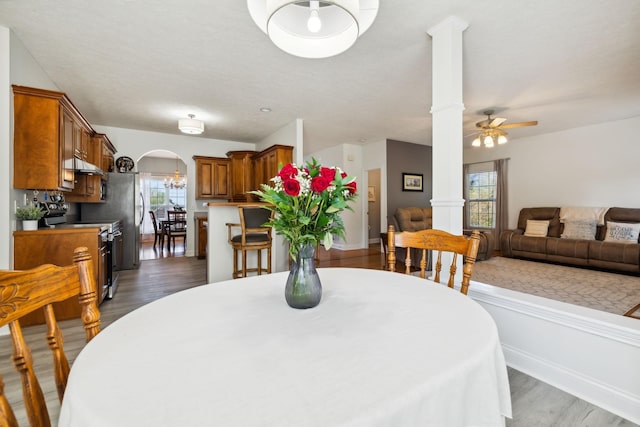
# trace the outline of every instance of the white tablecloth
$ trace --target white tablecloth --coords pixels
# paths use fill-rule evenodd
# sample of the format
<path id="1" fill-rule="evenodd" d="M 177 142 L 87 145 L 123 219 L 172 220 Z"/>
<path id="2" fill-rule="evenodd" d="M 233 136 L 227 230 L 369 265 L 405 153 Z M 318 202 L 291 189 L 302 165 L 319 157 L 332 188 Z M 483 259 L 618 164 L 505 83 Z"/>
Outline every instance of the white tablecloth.
<path id="1" fill-rule="evenodd" d="M 323 426 L 500 426 L 511 412 L 507 372 L 494 321 L 486 311 L 472 299 L 443 286 L 411 276 L 375 270 L 332 268 L 318 269 L 324 290 L 320 306 L 306 310 L 291 309 L 284 300 L 285 272 L 205 285 L 165 297 L 130 313 L 106 328 L 88 344 L 74 362 L 61 410 L 60 427 L 117 426 Z"/>

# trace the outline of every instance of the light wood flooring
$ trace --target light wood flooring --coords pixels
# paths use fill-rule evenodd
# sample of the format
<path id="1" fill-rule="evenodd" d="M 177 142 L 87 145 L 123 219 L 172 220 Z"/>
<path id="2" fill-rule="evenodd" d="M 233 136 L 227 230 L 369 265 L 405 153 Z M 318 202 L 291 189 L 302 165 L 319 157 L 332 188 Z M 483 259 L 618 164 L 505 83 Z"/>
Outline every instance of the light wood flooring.
<path id="1" fill-rule="evenodd" d="M 170 294 L 205 283 L 205 260 L 199 260 L 194 257 L 185 257 L 176 244 L 176 252 L 152 250 L 152 242 L 144 241 L 141 256 L 142 261 L 140 269 L 120 272 L 120 284 L 114 299 L 100 305 L 103 328 L 127 313 L 149 302 Z M 507 421 L 507 426 L 514 427 L 580 426 L 584 427 L 617 426 L 639 426 L 513 369 L 509 370 L 512 399 L 513 419 Z M 32 348 L 39 378 L 45 391 L 52 419 L 56 421 L 60 410 L 50 369 L 50 357 L 47 349 L 42 325 L 25 328 L 25 335 Z M 351 251 L 321 250 L 319 255 L 321 267 L 345 267 L 383 269 L 384 258 L 376 244 L 367 249 Z M 22 408 L 19 378 L 10 362 L 11 344 L 8 336 L 0 336 L 0 370 L 3 374 L 7 396 L 16 410 L 20 425 L 28 425 Z M 76 320 L 60 322 L 64 330 L 65 349 L 71 364 L 84 344 L 84 332 Z M 117 410 L 106 405 L 104 410 Z"/>

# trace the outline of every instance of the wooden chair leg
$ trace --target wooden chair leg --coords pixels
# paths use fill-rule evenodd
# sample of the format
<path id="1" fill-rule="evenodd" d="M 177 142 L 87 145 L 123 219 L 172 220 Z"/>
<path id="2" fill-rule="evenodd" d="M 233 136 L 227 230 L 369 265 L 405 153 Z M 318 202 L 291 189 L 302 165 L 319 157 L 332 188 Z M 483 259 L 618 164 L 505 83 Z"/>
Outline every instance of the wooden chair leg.
<path id="1" fill-rule="evenodd" d="M 267 250 L 267 273 L 270 274 L 272 270 L 271 269 L 271 247 L 268 247 Z"/>
<path id="2" fill-rule="evenodd" d="M 238 250 L 234 248 L 233 251 L 233 261 L 234 265 L 233 272 L 233 277 L 234 279 L 238 278 Z"/>
<path id="3" fill-rule="evenodd" d="M 242 250 L 242 277 L 247 277 L 246 264 L 247 256 L 247 252 L 246 250 Z"/>
<path id="4" fill-rule="evenodd" d="M 261 249 L 258 249 L 257 252 L 258 261 L 257 259 L 258 269 L 258 275 L 261 275 L 262 273 L 262 262 L 261 253 Z"/>

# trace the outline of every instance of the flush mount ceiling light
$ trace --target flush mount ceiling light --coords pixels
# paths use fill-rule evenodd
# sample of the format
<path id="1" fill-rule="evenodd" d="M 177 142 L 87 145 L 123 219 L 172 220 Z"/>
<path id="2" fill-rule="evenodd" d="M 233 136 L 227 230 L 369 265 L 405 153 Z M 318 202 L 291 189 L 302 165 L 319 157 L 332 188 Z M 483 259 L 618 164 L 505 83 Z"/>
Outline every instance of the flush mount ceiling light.
<path id="1" fill-rule="evenodd" d="M 204 122 L 195 118 L 194 119 L 195 115 L 189 114 L 187 119 L 180 119 L 178 125 L 179 130 L 184 133 L 191 134 L 199 134 L 203 133 L 204 129 Z"/>
<path id="2" fill-rule="evenodd" d="M 253 19 L 260 29 L 267 34 L 275 45 L 284 51 L 295 56 L 306 58 L 325 58 L 337 55 L 345 51 L 353 45 L 357 39 L 361 35 L 371 26 L 377 15 L 380 0 L 323 0 L 319 1 L 279 0 L 247 0 L 248 9 Z"/>

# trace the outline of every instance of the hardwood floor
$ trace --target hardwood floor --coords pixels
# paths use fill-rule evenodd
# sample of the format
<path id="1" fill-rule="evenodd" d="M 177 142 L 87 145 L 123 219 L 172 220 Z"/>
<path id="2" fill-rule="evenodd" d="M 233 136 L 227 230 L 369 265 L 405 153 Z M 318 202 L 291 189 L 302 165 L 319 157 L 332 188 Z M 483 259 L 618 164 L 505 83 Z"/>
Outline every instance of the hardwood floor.
<path id="1" fill-rule="evenodd" d="M 103 329 L 116 320 L 131 311 L 145 304 L 167 295 L 206 283 L 205 269 L 206 261 L 184 256 L 176 244 L 176 253 L 165 251 L 153 251 L 152 243 L 144 241 L 141 255 L 142 262 L 140 269 L 120 272 L 120 284 L 114 299 L 100 305 Z M 513 419 L 507 420 L 506 425 L 510 427 L 582 426 L 619 426 L 628 427 L 637 425 L 513 369 L 509 369 L 513 412 Z M 25 336 L 32 350 L 40 382 L 45 392 L 53 421 L 58 419 L 59 407 L 50 367 L 50 354 L 46 346 L 44 326 L 25 327 Z M 351 251 L 319 250 L 320 267 L 345 267 L 383 269 L 384 258 L 376 244 L 367 249 Z M 7 396 L 16 411 L 20 425 L 27 425 L 22 403 L 20 381 L 10 361 L 11 345 L 9 336 L 0 336 L 0 370 L 3 374 Z M 78 321 L 70 320 L 60 322 L 64 335 L 65 350 L 71 364 L 84 345 L 84 333 Z M 105 410 L 118 410 L 109 407 L 105 404 Z"/>

